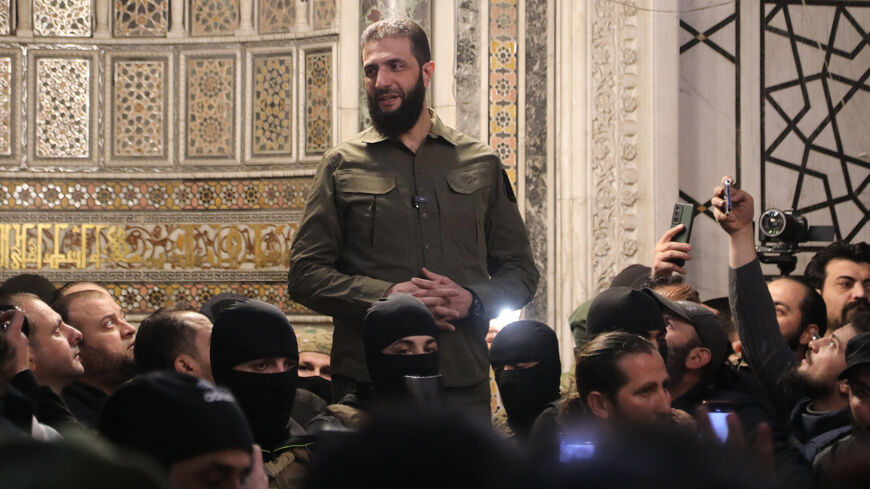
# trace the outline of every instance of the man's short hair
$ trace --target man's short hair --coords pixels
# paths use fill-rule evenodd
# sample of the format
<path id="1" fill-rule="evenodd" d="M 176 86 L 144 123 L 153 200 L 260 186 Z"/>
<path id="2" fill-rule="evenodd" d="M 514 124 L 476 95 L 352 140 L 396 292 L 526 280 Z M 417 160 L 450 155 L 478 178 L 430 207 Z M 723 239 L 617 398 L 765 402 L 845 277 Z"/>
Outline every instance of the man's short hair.
<path id="1" fill-rule="evenodd" d="M 624 372 L 617 363 L 620 358 L 632 354 L 658 354 L 658 347 L 650 341 L 635 334 L 619 331 L 615 331 L 600 334 L 587 343 L 577 355 L 575 373 L 578 394 L 584 406 L 590 393 L 597 391 L 613 399 L 620 388 L 626 384 L 629 380 Z"/>
<path id="2" fill-rule="evenodd" d="M 865 242 L 852 243 L 852 244 L 841 241 L 835 241 L 816 253 L 807 265 L 804 272 L 804 276 L 808 284 L 814 288 L 821 290 L 823 287 L 826 275 L 826 266 L 831 260 L 838 259 L 843 259 L 859 263 L 866 263 L 870 264 L 870 246 Z"/>
<path id="3" fill-rule="evenodd" d="M 75 292 L 71 294 L 61 296 L 50 306 L 60 315 L 64 322 L 77 329 L 81 329 L 78 325 L 71 323 L 69 319 L 69 308 L 72 303 L 79 299 L 96 298 L 105 297 L 105 293 L 100 291 L 91 289 Z"/>
<path id="4" fill-rule="evenodd" d="M 68 295 L 68 290 L 76 286 L 84 284 L 92 284 L 104 290 L 108 291 L 105 286 L 98 282 L 86 281 L 71 281 L 73 282 L 68 282 L 56 290 L 53 298 L 51 303 L 58 301 L 62 297 Z"/>
<path id="5" fill-rule="evenodd" d="M 382 20 L 370 25 L 363 31 L 360 41 L 360 47 L 361 53 L 369 42 L 378 41 L 387 38 L 406 38 L 410 40 L 412 53 L 421 67 L 424 64 L 431 61 L 431 55 L 429 42 L 425 31 L 416 23 L 408 19 L 402 18 L 391 18 Z"/>
<path id="6" fill-rule="evenodd" d="M 666 275 L 656 277 L 644 282 L 644 286 L 649 288 L 664 295 L 662 289 L 669 288 L 667 298 L 674 301 L 680 300 L 689 301 L 697 303 L 701 302 L 699 294 L 685 279 L 682 275 L 676 274 Z"/>
<path id="7" fill-rule="evenodd" d="M 818 332 L 819 336 L 824 336 L 827 329 L 827 308 L 823 298 L 805 279 L 801 279 L 797 277 L 787 276 L 775 280 L 788 280 L 793 282 L 802 286 L 804 290 L 804 294 L 799 303 L 799 309 L 801 313 L 801 323 L 798 331 L 798 335 L 802 334 L 810 324 L 816 324 L 818 327 Z"/>
<path id="8" fill-rule="evenodd" d="M 197 357 L 198 353 L 195 345 L 196 337 L 196 330 L 184 321 L 180 316 L 181 312 L 196 311 L 192 306 L 184 303 L 173 306 L 162 307 L 144 319 L 138 329 L 134 346 L 134 357 L 137 369 L 140 374 L 154 371 L 169 370 L 174 370 L 174 362 L 178 355 L 187 354 Z"/>

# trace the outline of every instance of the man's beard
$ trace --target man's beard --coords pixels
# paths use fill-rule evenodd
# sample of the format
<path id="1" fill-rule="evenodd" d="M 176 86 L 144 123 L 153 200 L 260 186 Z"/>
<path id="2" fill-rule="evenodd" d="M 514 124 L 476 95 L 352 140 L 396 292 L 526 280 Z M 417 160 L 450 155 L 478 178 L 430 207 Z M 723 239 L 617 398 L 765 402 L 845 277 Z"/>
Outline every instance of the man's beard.
<path id="1" fill-rule="evenodd" d="M 799 369 L 800 363 L 788 371 L 785 378 L 790 382 L 794 382 L 801 387 L 810 399 L 816 399 L 828 396 L 835 387 L 829 384 L 812 378 L 807 371 Z"/>
<path id="2" fill-rule="evenodd" d="M 666 366 L 672 385 L 676 386 L 680 384 L 684 377 L 687 369 L 686 368 L 685 362 L 691 350 L 697 346 L 696 342 L 689 342 L 688 344 L 681 346 L 670 348 L 667 355 Z"/>
<path id="3" fill-rule="evenodd" d="M 374 127 L 382 134 L 391 138 L 396 137 L 409 131 L 417 122 L 424 107 L 425 95 L 425 89 L 421 70 L 416 84 L 410 92 L 404 93 L 395 89 L 383 89 L 377 90 L 372 94 L 367 94 L 368 109 Z M 378 100 L 381 96 L 389 93 L 395 94 L 402 100 L 398 108 L 390 112 L 381 111 Z"/>
<path id="4" fill-rule="evenodd" d="M 124 382 L 133 378 L 137 374 L 135 361 L 127 355 L 94 350 L 87 346 L 79 343 L 80 354 L 80 358 L 85 369 L 85 377 L 95 380 L 107 386 L 118 387 Z"/>

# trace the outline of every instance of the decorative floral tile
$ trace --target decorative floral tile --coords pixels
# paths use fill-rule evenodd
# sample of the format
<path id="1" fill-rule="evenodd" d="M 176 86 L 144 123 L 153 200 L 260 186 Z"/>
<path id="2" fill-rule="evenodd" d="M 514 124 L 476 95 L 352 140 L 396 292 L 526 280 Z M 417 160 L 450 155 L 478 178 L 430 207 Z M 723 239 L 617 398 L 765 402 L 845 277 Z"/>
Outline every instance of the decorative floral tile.
<path id="1" fill-rule="evenodd" d="M 187 59 L 186 142 L 186 154 L 187 158 L 206 157 L 221 157 L 230 158 L 234 156 L 234 142 L 236 61 L 234 57 L 208 58 L 192 57 Z"/>
<path id="2" fill-rule="evenodd" d="M 91 60 L 87 59 L 41 57 L 36 60 L 36 99 L 37 106 L 35 134 L 36 142 L 36 157 L 41 158 L 88 158 L 90 154 L 90 112 Z"/>
<path id="3" fill-rule="evenodd" d="M 198 309 L 212 297 L 220 293 L 233 293 L 264 301 L 276 306 L 287 314 L 310 314 L 311 311 L 298 304 L 291 302 L 287 292 L 287 284 L 281 283 L 232 283 L 197 284 L 177 283 L 110 283 L 104 284 L 111 294 L 117 299 L 126 314 L 149 314 L 162 306 L 186 303 Z"/>
<path id="4" fill-rule="evenodd" d="M 33 0 L 32 5 L 34 35 L 39 36 L 74 37 L 90 37 L 92 33 L 92 25 L 93 5 L 92 0 Z"/>
<path id="5" fill-rule="evenodd" d="M 511 176 L 511 181 L 516 187 L 518 94 L 518 62 L 517 58 L 518 34 L 518 9 L 517 0 L 489 0 L 489 59 L 489 144 L 496 150 Z"/>
<path id="6" fill-rule="evenodd" d="M 0 0 L 0 35 L 8 35 L 12 34 L 12 2 L 16 0 Z"/>
<path id="7" fill-rule="evenodd" d="M 167 60 L 159 59 L 144 60 L 138 59 L 118 59 L 113 62 L 113 113 L 112 156 L 116 158 L 143 157 L 163 157 L 166 152 L 166 135 L 165 131 L 166 109 L 166 94 L 165 75 L 167 67 Z"/>
<path id="8" fill-rule="evenodd" d="M 322 29 L 331 27 L 336 15 L 336 5 L 335 0 L 313 0 L 313 27 L 316 29 Z"/>
<path id="9" fill-rule="evenodd" d="M 13 80 L 12 73 L 13 59 L 10 57 L 0 57 L 0 156 L 12 156 L 12 143 L 13 136 L 12 129 L 13 125 L 12 112 L 12 88 Z"/>
<path id="10" fill-rule="evenodd" d="M 191 35 L 196 36 L 210 36 L 234 34 L 238 27 L 239 11 L 239 0 L 190 0 L 190 11 Z"/>
<path id="11" fill-rule="evenodd" d="M 114 20 L 114 37 L 156 37 L 165 36 L 168 29 L 169 7 L 169 0 L 114 0 L 113 4 Z"/>
<path id="12" fill-rule="evenodd" d="M 272 33 L 284 33 L 290 31 L 295 22 L 296 13 L 295 8 L 296 0 L 258 0 L 258 30 L 261 34 Z"/>
<path id="13" fill-rule="evenodd" d="M 307 155 L 321 154 L 329 149 L 333 144 L 332 127 L 333 99 L 332 86 L 333 55 L 331 50 L 306 52 L 305 57 L 305 150 Z"/>
<path id="14" fill-rule="evenodd" d="M 252 152 L 254 156 L 277 155 L 289 156 L 292 152 L 293 142 L 292 91 L 294 70 L 293 69 L 293 56 L 288 54 L 254 56 L 253 64 L 253 147 Z"/>

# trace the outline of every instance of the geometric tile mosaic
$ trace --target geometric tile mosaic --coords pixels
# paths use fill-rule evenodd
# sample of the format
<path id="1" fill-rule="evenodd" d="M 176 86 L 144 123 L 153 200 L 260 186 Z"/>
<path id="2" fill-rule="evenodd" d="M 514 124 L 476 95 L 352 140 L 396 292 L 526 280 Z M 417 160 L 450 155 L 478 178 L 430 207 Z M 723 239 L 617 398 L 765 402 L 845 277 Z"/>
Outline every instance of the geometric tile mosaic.
<path id="1" fill-rule="evenodd" d="M 166 131 L 165 125 L 167 105 L 166 94 L 166 79 L 167 61 L 163 59 L 115 59 L 113 63 L 113 107 L 112 156 L 116 158 L 133 157 L 157 157 L 164 156 L 166 152 Z"/>
<path id="2" fill-rule="evenodd" d="M 333 58 L 332 49 L 325 50 L 311 51 L 305 53 L 305 150 L 306 155 L 322 154 L 332 146 L 332 109 L 333 105 L 332 80 Z"/>
<path id="3" fill-rule="evenodd" d="M 109 291 L 118 301 L 126 314 L 148 314 L 165 305 L 188 303 L 198 309 L 213 296 L 225 292 L 235 293 L 263 301 L 276 306 L 284 312 L 290 314 L 311 314 L 310 310 L 289 300 L 286 283 L 274 283 L 231 282 L 218 284 L 186 283 L 103 283 Z"/>
<path id="4" fill-rule="evenodd" d="M 190 13 L 191 35 L 196 36 L 208 36 L 232 34 L 238 29 L 239 13 L 239 0 L 190 0 L 188 13 Z"/>
<path id="5" fill-rule="evenodd" d="M 13 78 L 12 67 L 14 61 L 12 57 L 0 57 L 0 156 L 12 156 L 12 150 L 13 140 L 12 95 Z"/>
<path id="6" fill-rule="evenodd" d="M 197 180 L 190 181 L 180 180 L 151 181 L 147 180 L 93 180 L 78 182 L 63 180 L 52 182 L 41 180 L 22 181 L 15 179 L 0 180 L 0 188 L 9 189 L 0 195 L 0 205 L 4 210 L 101 211 L 138 211 L 171 210 L 179 211 L 234 210 L 303 209 L 311 182 L 311 177 L 295 177 L 291 178 L 269 179 Z"/>
<path id="7" fill-rule="evenodd" d="M 90 37 L 92 33 L 92 27 L 91 20 L 92 16 L 93 0 L 33 0 L 32 6 L 33 16 L 33 30 L 35 36 L 78 37 Z"/>
<path id="8" fill-rule="evenodd" d="M 186 107 L 187 111 L 186 120 L 185 154 L 187 158 L 206 157 L 232 158 L 234 155 L 235 141 L 236 57 L 188 57 L 186 61 Z"/>
<path id="9" fill-rule="evenodd" d="M 518 138 L 517 134 L 518 100 L 518 58 L 517 54 L 518 38 L 518 9 L 517 0 L 490 0 L 489 7 L 489 144 L 498 154 L 505 166 L 512 183 L 516 184 Z"/>
<path id="10" fill-rule="evenodd" d="M 331 27 L 336 15 L 336 4 L 335 0 L 314 0 L 313 5 L 313 27 L 316 29 L 322 29 Z"/>
<path id="11" fill-rule="evenodd" d="M 16 0 L 0 0 L 0 35 L 8 35 L 12 33 L 12 22 L 11 22 L 13 10 L 12 9 L 12 3 Z"/>
<path id="12" fill-rule="evenodd" d="M 253 92 L 253 142 L 252 155 L 257 156 L 291 156 L 293 147 L 292 89 L 293 85 L 293 56 L 289 54 L 274 54 L 272 55 L 255 55 L 253 62 L 253 82 L 250 88 Z"/>
<path id="13" fill-rule="evenodd" d="M 870 234 L 870 165 L 866 157 L 867 109 L 870 105 L 867 83 L 870 76 L 867 60 L 870 55 L 866 32 L 870 31 L 870 8 L 866 2 L 821 1 L 796 5 L 766 0 L 762 4 L 762 51 L 764 64 L 761 68 L 762 98 L 762 208 L 773 205 L 794 209 L 805 216 L 811 225 L 833 225 L 837 239 L 848 241 L 867 239 Z"/>
<path id="14" fill-rule="evenodd" d="M 296 9 L 296 0 L 258 0 L 258 32 L 262 34 L 271 33 L 285 33 L 290 31 L 295 22 Z"/>
<path id="15" fill-rule="evenodd" d="M 114 10 L 114 37 L 156 37 L 165 36 L 168 28 L 169 6 L 169 0 L 114 0 L 113 4 Z"/>
<path id="16" fill-rule="evenodd" d="M 91 59 L 86 59 L 41 57 L 36 60 L 36 98 L 37 110 L 35 118 L 36 157 L 41 158 L 88 158 L 90 154 L 90 117 Z"/>

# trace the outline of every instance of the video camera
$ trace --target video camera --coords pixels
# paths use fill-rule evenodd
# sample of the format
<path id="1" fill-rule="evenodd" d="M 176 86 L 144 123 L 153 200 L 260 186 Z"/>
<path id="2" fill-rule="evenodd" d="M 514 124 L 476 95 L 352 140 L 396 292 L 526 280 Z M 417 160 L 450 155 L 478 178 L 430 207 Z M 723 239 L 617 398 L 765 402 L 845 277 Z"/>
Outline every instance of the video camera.
<path id="1" fill-rule="evenodd" d="M 760 261 L 764 263 L 775 263 L 779 268 L 782 275 L 788 275 L 795 270 L 797 259 L 795 253 L 806 251 L 817 251 L 816 248 L 801 245 L 807 242 L 828 242 L 833 241 L 835 235 L 833 226 L 810 226 L 806 218 L 794 210 L 782 210 L 773 208 L 764 211 L 759 218 L 759 240 L 761 244 L 756 248 Z"/>

